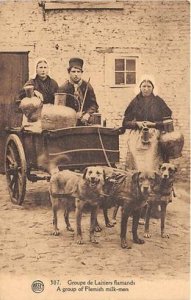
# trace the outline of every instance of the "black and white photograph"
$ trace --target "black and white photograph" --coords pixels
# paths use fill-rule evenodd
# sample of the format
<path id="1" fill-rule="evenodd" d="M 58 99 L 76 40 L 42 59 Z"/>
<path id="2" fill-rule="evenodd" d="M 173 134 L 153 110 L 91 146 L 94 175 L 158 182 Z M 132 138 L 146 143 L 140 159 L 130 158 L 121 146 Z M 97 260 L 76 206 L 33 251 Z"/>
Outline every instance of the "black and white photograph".
<path id="1" fill-rule="evenodd" d="M 190 2 L 185 0 L 0 0 L 0 200 L 0 300 L 71 300 L 127 300 L 189 300 L 190 296 Z"/>

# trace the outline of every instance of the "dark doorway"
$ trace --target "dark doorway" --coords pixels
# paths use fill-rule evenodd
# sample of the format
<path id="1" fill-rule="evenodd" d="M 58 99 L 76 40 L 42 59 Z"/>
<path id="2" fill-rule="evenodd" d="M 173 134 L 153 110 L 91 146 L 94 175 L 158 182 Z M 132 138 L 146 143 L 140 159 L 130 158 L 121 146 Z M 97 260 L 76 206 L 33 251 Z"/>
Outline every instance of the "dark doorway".
<path id="1" fill-rule="evenodd" d="M 22 121 L 22 115 L 18 112 L 16 102 L 15 102 L 18 93 L 21 88 L 28 79 L 28 52 L 0 52 L 0 173 L 4 173 L 4 151 L 6 139 L 6 133 L 5 129 L 7 128 L 20 126 Z"/>

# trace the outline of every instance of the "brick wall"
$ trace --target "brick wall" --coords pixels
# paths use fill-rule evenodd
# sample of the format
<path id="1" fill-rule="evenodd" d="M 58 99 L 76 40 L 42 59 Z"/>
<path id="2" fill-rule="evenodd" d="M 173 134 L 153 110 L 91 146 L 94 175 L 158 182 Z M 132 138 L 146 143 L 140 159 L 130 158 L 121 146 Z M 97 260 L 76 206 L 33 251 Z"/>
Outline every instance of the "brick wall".
<path id="1" fill-rule="evenodd" d="M 95 89 L 101 112 L 107 119 L 107 124 L 111 126 L 120 126 L 125 108 L 135 94 L 134 88 L 111 88 L 107 82 L 108 68 L 105 64 L 107 54 L 112 53 L 125 53 L 138 56 L 139 64 L 138 74 L 152 74 L 155 78 L 159 95 L 166 100 L 167 104 L 172 108 L 176 128 L 180 129 L 185 135 L 185 144 L 182 158 L 176 160 L 180 167 L 180 174 L 187 176 L 189 163 L 189 5 L 188 1 L 122 1 L 124 10 L 52 10 L 46 12 L 46 21 L 44 21 L 42 8 L 38 6 L 38 1 L 10 1 L 0 2 L 0 25 L 2 29 L 0 36 L 0 51 L 7 50 L 13 51 L 29 50 L 29 64 L 30 76 L 34 75 L 34 65 L 37 57 L 46 57 L 50 64 L 51 76 L 61 84 L 67 77 L 68 59 L 72 56 L 81 56 L 85 61 L 84 79 L 91 77 L 91 82 Z M 126 141 L 125 135 L 120 137 L 121 157 L 121 162 L 124 163 L 125 157 Z"/>

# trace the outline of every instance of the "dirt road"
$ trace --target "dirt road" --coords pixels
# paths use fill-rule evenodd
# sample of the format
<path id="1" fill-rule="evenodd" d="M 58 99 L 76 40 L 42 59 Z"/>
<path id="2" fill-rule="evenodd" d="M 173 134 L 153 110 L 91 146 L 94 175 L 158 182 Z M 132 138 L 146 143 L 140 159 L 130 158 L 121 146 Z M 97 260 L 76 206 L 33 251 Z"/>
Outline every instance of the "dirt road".
<path id="1" fill-rule="evenodd" d="M 113 229 L 105 228 L 102 213 L 99 214 L 99 220 L 104 230 L 96 235 L 100 244 L 92 245 L 88 239 L 89 213 L 84 213 L 82 222 L 85 244 L 80 246 L 75 243 L 75 237 L 73 233 L 66 231 L 61 212 L 59 210 L 59 226 L 61 233 L 58 237 L 52 236 L 52 213 L 47 191 L 48 183 L 28 183 L 26 197 L 22 206 L 15 206 L 10 201 L 6 185 L 5 176 L 0 175 L 0 209 L 1 213 L 0 238 L 0 300 L 14 299 L 15 293 L 20 293 L 16 299 L 40 299 L 85 299 L 85 297 L 99 299 L 103 290 L 97 291 L 87 291 L 82 297 L 76 291 L 67 291 L 63 293 L 58 287 L 79 288 L 79 281 L 83 279 L 86 285 L 89 279 L 98 280 L 97 285 L 95 281 L 93 287 L 105 289 L 107 285 L 117 288 L 117 283 L 114 284 L 113 280 L 126 281 L 132 281 L 130 291 L 131 299 L 141 300 L 150 299 L 167 299 L 187 300 L 188 294 L 189 264 L 189 193 L 188 184 L 180 183 L 176 185 L 177 196 L 168 207 L 166 227 L 170 235 L 170 239 L 161 239 L 160 234 L 160 221 L 152 218 L 151 225 L 151 231 L 152 237 L 143 245 L 133 244 L 133 248 L 129 250 L 121 250 L 119 237 L 120 225 L 120 213 L 118 213 L 118 223 Z M 31 283 L 37 279 L 43 280 L 46 286 L 45 292 L 37 294 L 31 291 Z M 128 299 L 126 291 L 117 292 L 113 290 L 103 294 L 104 299 Z M 75 219 L 73 211 L 71 217 L 71 223 L 75 229 Z M 143 226 L 139 225 L 140 236 L 143 236 Z M 78 282 L 75 284 L 68 284 L 69 279 Z M 112 284 L 100 283 L 99 280 L 110 282 Z M 131 239 L 130 226 L 128 230 L 129 239 Z M 54 282 L 50 280 L 61 280 L 63 282 Z M 26 298 L 26 290 L 30 294 Z M 128 287 L 121 284 L 121 288 Z"/>

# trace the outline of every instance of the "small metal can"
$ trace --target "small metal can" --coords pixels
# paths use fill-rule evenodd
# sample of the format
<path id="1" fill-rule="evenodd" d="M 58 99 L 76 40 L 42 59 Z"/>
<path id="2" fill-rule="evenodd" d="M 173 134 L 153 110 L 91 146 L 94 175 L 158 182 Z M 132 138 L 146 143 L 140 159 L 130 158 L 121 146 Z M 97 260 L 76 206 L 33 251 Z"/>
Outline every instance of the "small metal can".
<path id="1" fill-rule="evenodd" d="M 106 127 L 107 123 L 105 118 L 103 121 L 103 127 Z"/>
<path id="2" fill-rule="evenodd" d="M 146 144 L 150 142 L 149 140 L 150 138 L 149 132 L 149 128 L 147 127 L 143 127 L 142 132 L 142 142 Z"/>
<path id="3" fill-rule="evenodd" d="M 95 125 L 101 125 L 101 114 L 99 113 L 93 113 L 92 116 L 92 123 Z"/>
<path id="4" fill-rule="evenodd" d="M 173 120 L 171 119 L 164 119 L 163 121 L 164 131 L 166 132 L 170 132 L 174 131 Z"/>
<path id="5" fill-rule="evenodd" d="M 66 104 L 66 98 L 67 94 L 65 93 L 56 93 L 54 94 L 55 98 L 54 103 L 56 105 L 61 105 L 65 106 Z"/>
<path id="6" fill-rule="evenodd" d="M 26 95 L 26 97 L 31 98 L 34 96 L 34 86 L 33 85 L 29 85 L 25 87 L 24 88 Z"/>

